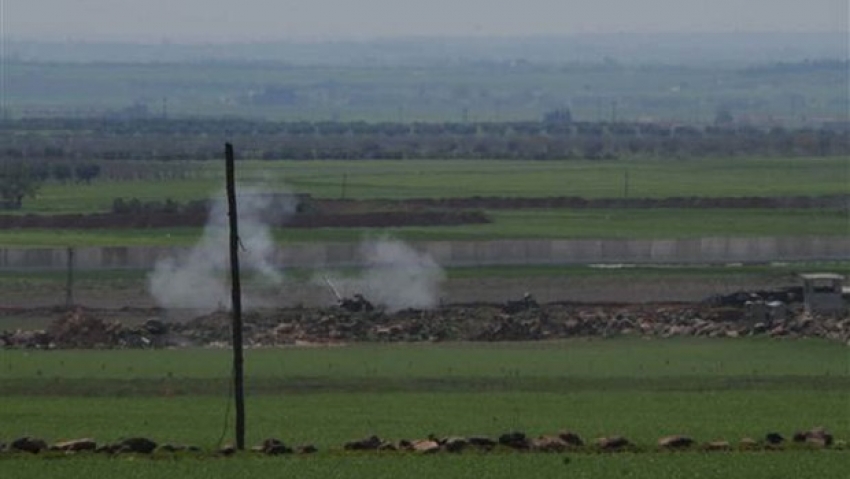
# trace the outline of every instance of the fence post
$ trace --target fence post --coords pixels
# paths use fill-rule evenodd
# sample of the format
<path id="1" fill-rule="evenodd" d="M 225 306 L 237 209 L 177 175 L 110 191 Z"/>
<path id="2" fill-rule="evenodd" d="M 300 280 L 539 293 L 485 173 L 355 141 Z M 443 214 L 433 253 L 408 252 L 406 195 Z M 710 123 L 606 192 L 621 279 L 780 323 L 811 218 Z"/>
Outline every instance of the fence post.
<path id="1" fill-rule="evenodd" d="M 65 301 L 66 307 L 71 307 L 74 303 L 73 293 L 74 285 L 74 260 L 75 252 L 74 248 L 69 246 L 67 249 L 66 258 L 66 267 L 67 271 L 66 278 L 66 296 Z"/>

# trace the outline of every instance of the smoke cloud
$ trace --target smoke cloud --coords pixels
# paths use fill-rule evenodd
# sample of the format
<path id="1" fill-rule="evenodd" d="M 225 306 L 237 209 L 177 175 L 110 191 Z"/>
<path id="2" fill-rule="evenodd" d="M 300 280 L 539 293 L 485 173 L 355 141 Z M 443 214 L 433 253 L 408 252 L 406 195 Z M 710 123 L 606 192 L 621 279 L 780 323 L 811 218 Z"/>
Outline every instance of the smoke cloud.
<path id="1" fill-rule="evenodd" d="M 185 254 L 159 260 L 148 277 L 149 291 L 161 307 L 193 309 L 203 313 L 231 307 L 229 283 L 229 234 L 227 206 L 223 193 L 212 199 L 209 217 L 200 240 Z M 241 187 L 237 195 L 237 206 L 241 247 L 240 254 L 240 269 L 244 275 L 268 285 L 279 285 L 284 277 L 274 264 L 275 247 L 271 234 L 270 225 L 280 221 L 295 212 L 296 200 L 292 195 L 276 193 L 272 194 L 257 188 Z M 251 302 L 250 296 L 246 296 L 246 304 Z"/>
<path id="2" fill-rule="evenodd" d="M 386 238 L 375 240 L 368 240 L 361 244 L 359 253 L 366 267 L 357 277 L 332 277 L 332 281 L 343 296 L 350 297 L 357 293 L 362 294 L 370 301 L 383 306 L 390 312 L 408 308 L 429 309 L 438 305 L 440 286 L 445 277 L 443 269 L 426 253 L 420 252 L 402 241 Z M 324 282 L 324 276 L 315 280 Z"/>

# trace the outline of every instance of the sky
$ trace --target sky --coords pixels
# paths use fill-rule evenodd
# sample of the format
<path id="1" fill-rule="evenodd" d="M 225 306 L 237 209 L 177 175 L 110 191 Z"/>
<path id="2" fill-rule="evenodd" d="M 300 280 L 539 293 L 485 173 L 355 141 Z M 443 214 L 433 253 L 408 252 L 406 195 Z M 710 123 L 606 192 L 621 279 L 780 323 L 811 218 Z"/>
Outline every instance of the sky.
<path id="1" fill-rule="evenodd" d="M 847 32 L 849 0 L 36 0 L 0 0 L 0 36 L 6 39 L 60 41 L 125 41 L 134 42 L 217 43 L 251 41 L 296 40 L 368 39 L 407 36 L 497 36 L 569 35 L 583 33 L 652 32 Z"/>

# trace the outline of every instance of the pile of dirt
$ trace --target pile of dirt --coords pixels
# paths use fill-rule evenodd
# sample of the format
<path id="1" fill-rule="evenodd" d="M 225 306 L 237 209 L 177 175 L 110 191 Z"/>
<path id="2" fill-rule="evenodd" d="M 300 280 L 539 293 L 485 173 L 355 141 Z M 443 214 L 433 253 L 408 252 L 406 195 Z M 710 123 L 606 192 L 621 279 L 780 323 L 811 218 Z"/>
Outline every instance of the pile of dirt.
<path id="1" fill-rule="evenodd" d="M 186 341 L 169 334 L 168 327 L 160 320 L 150 319 L 140 326 L 129 326 L 117 321 L 108 321 L 99 317 L 97 313 L 82 307 L 78 307 L 68 311 L 59 318 L 55 320 L 44 330 L 21 330 L 0 332 L 0 347 L 7 347 L 29 349 L 75 349 L 150 348 L 187 345 Z"/>
<path id="2" fill-rule="evenodd" d="M 83 309 L 79 308 L 68 313 L 60 319 L 54 321 L 48 328 L 46 332 L 50 342 L 54 347 L 62 349 L 86 349 L 102 347 L 109 347 L 115 344 L 122 329 L 121 323 L 115 322 L 107 322 L 87 314 Z"/>
<path id="3" fill-rule="evenodd" d="M 494 341 L 528 341 L 578 337 L 612 337 L 619 336 L 674 337 L 678 336 L 721 337 L 767 336 L 776 337 L 817 337 L 850 343 L 850 316 L 814 316 L 803 312 L 799 306 L 768 307 L 760 304 L 749 304 L 742 307 L 721 307 L 701 303 L 621 305 L 593 305 L 562 303 L 539 304 L 530 301 L 525 308 L 512 304 L 454 304 L 431 310 L 405 310 L 389 314 L 381 309 L 353 311 L 341 307 L 323 308 L 287 308 L 251 311 L 244 315 L 244 343 L 252 348 L 317 343 L 381 342 Z M 95 313 L 81 308 L 70 312 L 42 331 L 16 331 L 0 333 L 0 346 L 18 348 L 144 348 L 189 346 L 222 347 L 229 345 L 231 336 L 231 316 L 225 312 L 203 315 L 184 322 L 174 322 L 153 318 L 138 327 L 100 320 Z"/>

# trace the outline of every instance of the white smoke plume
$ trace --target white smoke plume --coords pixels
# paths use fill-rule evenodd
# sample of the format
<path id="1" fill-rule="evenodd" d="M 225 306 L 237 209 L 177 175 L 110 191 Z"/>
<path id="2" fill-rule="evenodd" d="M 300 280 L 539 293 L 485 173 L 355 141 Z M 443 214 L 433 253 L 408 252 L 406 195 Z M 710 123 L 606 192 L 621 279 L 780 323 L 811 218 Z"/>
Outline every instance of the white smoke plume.
<path id="1" fill-rule="evenodd" d="M 392 312 L 408 308 L 427 309 L 436 307 L 439 302 L 440 285 L 445 278 L 444 270 L 426 253 L 420 252 L 402 241 L 385 238 L 377 240 L 367 240 L 360 245 L 360 255 L 366 267 L 357 277 L 340 277 L 334 274 L 330 279 L 343 296 L 350 297 L 356 294 L 362 294 L 372 302 L 385 307 L 387 311 Z M 324 283 L 325 274 L 315 280 Z"/>
<path id="2" fill-rule="evenodd" d="M 148 277 L 148 290 L 162 308 L 182 308 L 208 312 L 224 308 L 229 309 L 231 304 L 229 273 L 229 232 L 227 206 L 224 194 L 220 194 L 212 200 L 209 217 L 201 238 L 186 254 L 159 260 Z M 242 276 L 252 276 L 266 284 L 279 285 L 284 277 L 274 264 L 275 245 L 272 238 L 270 224 L 294 213 L 296 202 L 294 196 L 277 193 L 271 194 L 261 189 L 240 187 L 237 194 L 237 205 L 239 234 L 241 245 L 239 256 Z M 250 303 L 250 297 L 246 297 L 246 303 Z"/>

